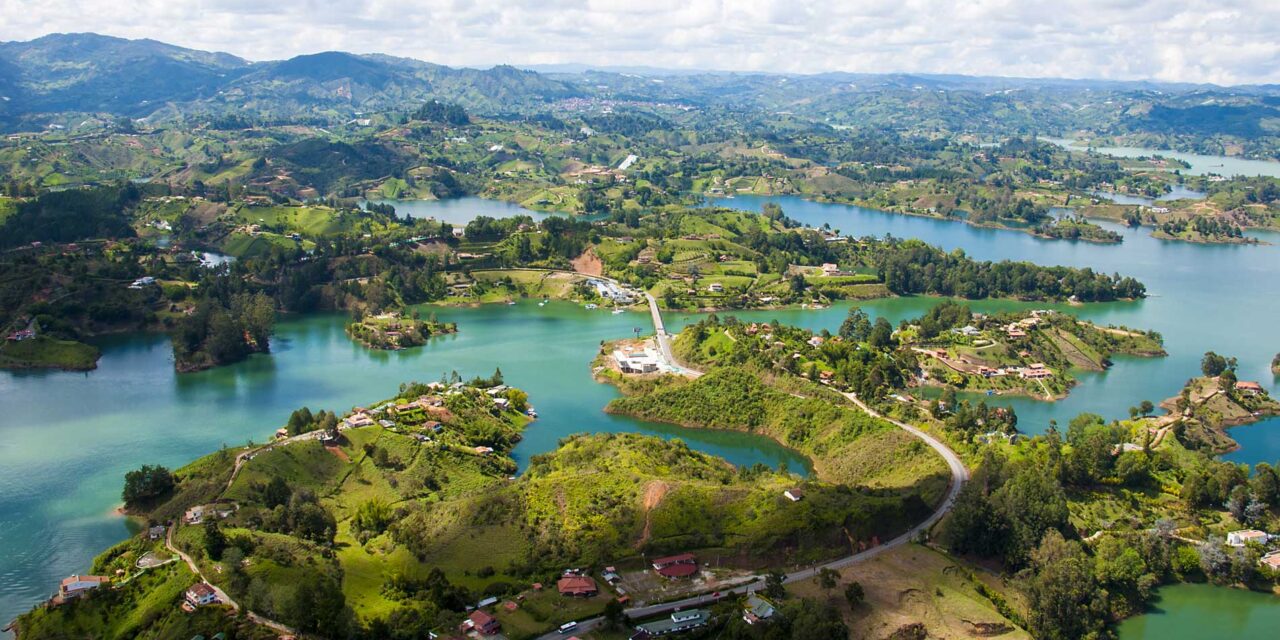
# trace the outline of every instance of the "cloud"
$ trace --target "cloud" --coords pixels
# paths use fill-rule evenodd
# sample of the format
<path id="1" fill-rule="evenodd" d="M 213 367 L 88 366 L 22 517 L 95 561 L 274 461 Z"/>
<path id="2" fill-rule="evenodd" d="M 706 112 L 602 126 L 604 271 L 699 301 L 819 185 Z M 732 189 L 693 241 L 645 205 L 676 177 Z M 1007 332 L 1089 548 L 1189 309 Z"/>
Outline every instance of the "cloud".
<path id="1" fill-rule="evenodd" d="M 963 2 L 928 0 L 648 0 L 644 2 L 609 0 L 277 0 L 133 0 L 124 11 L 119 0 L 0 0 L 0 39 L 23 40 L 54 32 L 91 31 L 132 38 L 152 38 L 192 48 L 225 51 L 258 61 L 326 50 L 385 53 L 458 66 L 509 64 L 581 63 L 599 66 L 637 65 L 726 70 L 810 73 L 830 71 L 959 73 L 978 75 L 1163 80 L 1227 84 L 1280 82 L 1280 3 L 1273 0 L 967 0 Z"/>

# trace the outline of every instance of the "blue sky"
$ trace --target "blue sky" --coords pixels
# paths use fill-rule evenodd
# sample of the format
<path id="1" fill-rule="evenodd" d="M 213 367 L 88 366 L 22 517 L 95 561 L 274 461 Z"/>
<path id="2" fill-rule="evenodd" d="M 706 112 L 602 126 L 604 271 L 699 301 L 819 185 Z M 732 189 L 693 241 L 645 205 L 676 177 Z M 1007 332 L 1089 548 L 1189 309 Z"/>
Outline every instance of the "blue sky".
<path id="1" fill-rule="evenodd" d="M 646 65 L 659 67 L 811 73 L 828 71 L 953 73 L 987 75 L 1211 82 L 1222 84 L 1280 83 L 1280 0 L 1054 0 L 954 0 L 825 1 L 799 0 L 349 0 L 338 2 L 307 0 L 0 0 L 0 40 L 23 40 L 54 32 L 91 31 L 132 38 L 149 37 L 190 47 L 225 51 L 258 61 L 326 50 L 387 53 L 457 66 L 576 63 L 604 66 Z"/>

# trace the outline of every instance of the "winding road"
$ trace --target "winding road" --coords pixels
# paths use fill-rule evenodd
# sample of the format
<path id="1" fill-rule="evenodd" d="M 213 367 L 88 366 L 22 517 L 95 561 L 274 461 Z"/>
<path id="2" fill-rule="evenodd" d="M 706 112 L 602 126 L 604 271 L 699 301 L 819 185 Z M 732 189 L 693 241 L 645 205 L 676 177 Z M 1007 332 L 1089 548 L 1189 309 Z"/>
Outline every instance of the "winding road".
<path id="1" fill-rule="evenodd" d="M 948 491 L 944 499 L 930 516 L 909 530 L 878 546 L 821 564 L 787 573 L 783 582 L 788 583 L 814 578 L 822 569 L 839 570 L 870 559 L 909 542 L 932 527 L 951 510 L 960 491 L 970 476 L 961 458 L 943 442 L 917 427 L 883 415 L 867 405 L 853 393 L 845 392 L 844 397 L 867 414 L 895 425 L 924 442 L 938 453 L 946 462 L 951 476 Z M 631 619 L 636 620 L 693 607 L 707 605 L 731 595 L 743 595 L 758 588 L 757 582 L 764 577 L 757 574 L 751 582 L 713 594 L 704 594 L 669 602 L 627 609 L 625 613 Z M 677 364 L 670 349 L 670 336 L 666 332 L 656 300 L 646 293 L 654 323 L 661 354 L 670 367 L 697 377 L 701 372 Z M 539 640 L 563 640 L 597 627 L 604 621 L 598 617 L 580 622 L 578 626 L 568 633 L 552 632 L 541 636 Z"/>

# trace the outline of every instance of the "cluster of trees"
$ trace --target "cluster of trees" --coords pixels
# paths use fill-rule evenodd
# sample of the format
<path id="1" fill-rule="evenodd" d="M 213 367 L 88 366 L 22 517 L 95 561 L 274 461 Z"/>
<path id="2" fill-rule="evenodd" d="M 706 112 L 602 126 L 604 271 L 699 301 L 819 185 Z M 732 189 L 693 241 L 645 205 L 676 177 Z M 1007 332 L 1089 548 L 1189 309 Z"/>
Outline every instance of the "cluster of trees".
<path id="1" fill-rule="evenodd" d="M 412 119 L 431 122 L 442 123 L 458 126 L 470 124 L 470 118 L 464 108 L 454 103 L 433 100 L 426 103 L 413 113 Z"/>
<path id="2" fill-rule="evenodd" d="M 157 499 L 167 495 L 172 491 L 176 483 L 175 477 L 166 467 L 155 465 L 144 465 L 138 469 L 130 471 L 126 473 L 122 497 L 126 508 L 130 509 L 149 504 Z"/>
<path id="3" fill-rule="evenodd" d="M 1046 267 L 1027 262 L 1003 262 L 975 261 L 959 250 L 949 253 L 918 240 L 872 241 L 870 262 L 877 267 L 886 286 L 896 294 L 925 294 L 955 296 L 967 298 L 1006 297 L 1039 300 L 1075 298 L 1084 302 L 1145 298 L 1145 286 L 1133 278 L 1097 273 L 1088 268 Z"/>
<path id="4" fill-rule="evenodd" d="M 318 414 L 313 414 L 309 407 L 303 407 L 291 413 L 285 427 L 289 435 L 293 436 L 317 430 L 334 431 L 338 425 L 338 418 L 335 413 L 322 410 Z"/>
<path id="5" fill-rule="evenodd" d="M 1189 230 L 1201 236 L 1216 238 L 1244 238 L 1244 233 L 1240 226 L 1228 220 L 1197 215 L 1190 219 L 1182 218 L 1169 220 L 1160 224 L 1159 230 L 1171 236 L 1179 236 Z"/>
<path id="6" fill-rule="evenodd" d="M 141 198 L 141 190 L 130 181 L 110 186 L 45 192 L 38 197 L 17 202 L 15 212 L 7 217 L 0 229 L 0 247 L 11 247 L 37 241 L 46 242 L 71 242 L 87 239 L 132 237 L 136 235 L 131 225 L 130 211 Z"/>
<path id="7" fill-rule="evenodd" d="M 261 293 L 253 294 L 241 292 L 220 298 L 212 294 L 198 302 L 193 313 L 181 319 L 171 334 L 176 364 L 179 370 L 187 371 L 240 361 L 254 352 L 268 352 L 275 321 L 275 306 L 271 298 Z"/>

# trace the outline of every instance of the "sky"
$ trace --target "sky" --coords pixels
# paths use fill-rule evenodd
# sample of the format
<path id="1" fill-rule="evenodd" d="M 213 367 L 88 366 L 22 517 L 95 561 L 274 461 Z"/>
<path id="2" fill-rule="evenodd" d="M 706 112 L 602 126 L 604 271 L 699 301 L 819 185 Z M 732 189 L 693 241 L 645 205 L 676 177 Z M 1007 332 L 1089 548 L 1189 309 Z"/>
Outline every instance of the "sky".
<path id="1" fill-rule="evenodd" d="M 1280 83 L 1280 0 L 822 0 L 147 0 L 0 0 L 0 40 L 28 40 L 48 33 L 89 31 L 129 38 L 151 38 L 191 48 L 224 51 L 256 61 L 330 50 L 391 54 L 455 66 L 529 65 L 575 63 L 597 66 L 644 66 L 687 69 L 813 73 L 836 71 L 881 73 L 901 72 L 1215 83 L 1222 84 Z"/>

